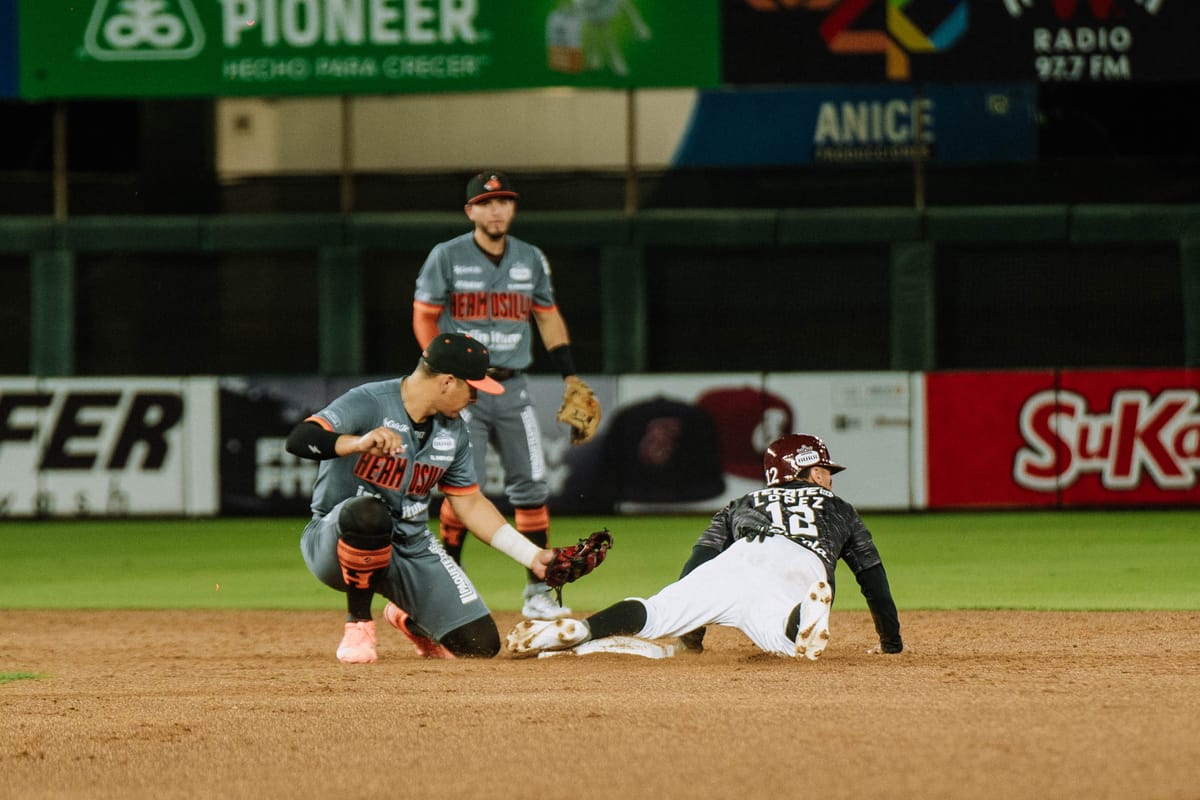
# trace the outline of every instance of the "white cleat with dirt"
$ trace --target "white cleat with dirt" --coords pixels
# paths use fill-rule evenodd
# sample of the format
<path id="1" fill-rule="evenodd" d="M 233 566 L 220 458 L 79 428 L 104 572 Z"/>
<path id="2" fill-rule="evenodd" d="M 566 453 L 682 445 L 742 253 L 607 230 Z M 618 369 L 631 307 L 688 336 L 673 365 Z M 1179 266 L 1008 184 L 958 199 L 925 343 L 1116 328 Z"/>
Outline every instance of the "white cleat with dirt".
<path id="1" fill-rule="evenodd" d="M 814 660 L 820 657 L 827 645 L 830 637 L 829 628 L 829 619 L 833 595 L 831 585 L 826 581 L 818 581 L 811 586 L 807 595 L 802 603 L 798 629 L 795 641 L 796 656 Z"/>
<path id="2" fill-rule="evenodd" d="M 510 652 L 518 655 L 533 654 L 546 651 L 555 651 L 568 649 L 589 639 L 590 632 L 586 624 L 580 620 L 570 619 L 559 619 L 555 620 L 526 620 L 519 623 L 506 636 L 507 648 Z"/>

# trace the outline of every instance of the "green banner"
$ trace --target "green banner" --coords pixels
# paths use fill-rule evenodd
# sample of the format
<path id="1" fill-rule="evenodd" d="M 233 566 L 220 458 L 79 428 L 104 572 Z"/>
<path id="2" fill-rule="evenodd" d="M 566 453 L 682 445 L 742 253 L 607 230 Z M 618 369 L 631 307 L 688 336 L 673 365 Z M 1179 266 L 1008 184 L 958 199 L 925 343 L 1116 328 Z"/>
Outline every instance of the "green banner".
<path id="1" fill-rule="evenodd" d="M 492 90 L 551 86 L 620 87 L 716 86 L 720 78 L 719 0 L 85 0 L 68 4 L 57 0 L 19 0 L 20 93 L 23 98 L 144 97 L 377 94 Z"/>

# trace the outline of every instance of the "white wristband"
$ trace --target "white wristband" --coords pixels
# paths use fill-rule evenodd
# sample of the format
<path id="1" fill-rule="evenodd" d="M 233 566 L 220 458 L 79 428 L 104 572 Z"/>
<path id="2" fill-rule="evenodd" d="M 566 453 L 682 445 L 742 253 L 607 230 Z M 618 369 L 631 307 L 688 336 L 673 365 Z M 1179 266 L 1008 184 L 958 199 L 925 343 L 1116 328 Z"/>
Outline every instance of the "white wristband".
<path id="1" fill-rule="evenodd" d="M 517 531 L 510 525 L 505 523 L 492 535 L 491 546 L 526 567 L 531 569 L 536 562 L 542 548 L 540 548 Z"/>

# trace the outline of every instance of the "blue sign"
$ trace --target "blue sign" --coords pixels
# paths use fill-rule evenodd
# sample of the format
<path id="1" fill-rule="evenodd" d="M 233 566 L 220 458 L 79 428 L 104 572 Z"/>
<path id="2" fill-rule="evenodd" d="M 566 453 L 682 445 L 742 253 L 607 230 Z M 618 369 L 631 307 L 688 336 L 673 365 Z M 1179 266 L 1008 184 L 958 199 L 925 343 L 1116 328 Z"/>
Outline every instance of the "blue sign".
<path id="1" fill-rule="evenodd" d="M 18 94 L 18 68 L 16 0 L 0 0 L 0 98 L 15 98 Z"/>
<path id="2" fill-rule="evenodd" d="M 860 85 L 766 89 L 702 90 L 674 160 L 674 166 L 756 166 L 820 163 L 836 164 L 911 161 L 916 155 L 934 162 L 1014 162 L 1035 160 L 1037 144 L 1036 84 L 983 85 Z"/>

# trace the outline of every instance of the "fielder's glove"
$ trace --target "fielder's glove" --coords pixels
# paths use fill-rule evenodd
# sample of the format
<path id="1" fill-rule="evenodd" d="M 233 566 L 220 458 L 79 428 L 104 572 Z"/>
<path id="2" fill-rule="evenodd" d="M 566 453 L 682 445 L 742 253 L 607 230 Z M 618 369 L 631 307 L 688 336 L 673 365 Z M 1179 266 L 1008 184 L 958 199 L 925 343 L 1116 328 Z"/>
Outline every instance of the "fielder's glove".
<path id="1" fill-rule="evenodd" d="M 557 420 L 571 427 L 571 443 L 576 445 L 585 443 L 594 437 L 601 421 L 601 407 L 591 388 L 581 380 L 573 380 L 567 382 L 564 392 L 562 404 L 557 414 Z"/>
<path id="2" fill-rule="evenodd" d="M 603 562 L 612 543 L 612 535 L 605 529 L 590 534 L 575 545 L 554 549 L 554 558 L 547 567 L 544 583 L 560 593 L 562 586 L 592 572 Z"/>

